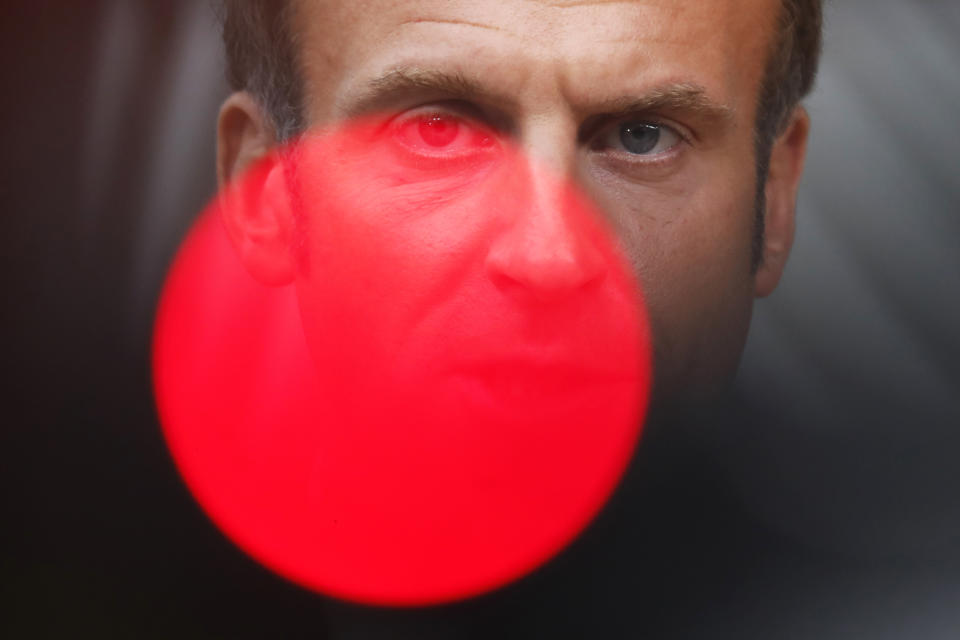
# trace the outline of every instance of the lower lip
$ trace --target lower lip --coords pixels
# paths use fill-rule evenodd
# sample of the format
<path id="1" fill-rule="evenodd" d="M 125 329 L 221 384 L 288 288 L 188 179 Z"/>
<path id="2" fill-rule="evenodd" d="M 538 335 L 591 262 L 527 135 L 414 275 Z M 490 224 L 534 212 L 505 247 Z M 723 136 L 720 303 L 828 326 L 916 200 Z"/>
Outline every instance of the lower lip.
<path id="1" fill-rule="evenodd" d="M 581 404 L 589 398 L 597 398 L 637 382 L 626 375 L 594 374 L 583 371 L 559 371 L 542 368 L 519 367 L 506 367 L 455 374 L 452 379 L 457 382 L 467 400 L 489 406 L 514 410 L 527 408 L 539 411 L 553 407 L 567 409 L 572 405 Z"/>

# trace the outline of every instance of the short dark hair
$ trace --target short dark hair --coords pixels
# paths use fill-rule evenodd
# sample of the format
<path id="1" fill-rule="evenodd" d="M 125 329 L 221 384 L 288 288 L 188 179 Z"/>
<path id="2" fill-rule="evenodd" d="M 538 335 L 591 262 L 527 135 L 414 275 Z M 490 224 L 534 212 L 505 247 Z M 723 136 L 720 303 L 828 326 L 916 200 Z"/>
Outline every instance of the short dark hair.
<path id="1" fill-rule="evenodd" d="M 756 214 L 752 251 L 752 266 L 755 271 L 762 264 L 765 220 L 765 188 L 773 142 L 789 123 L 789 117 L 797 105 L 812 90 L 818 67 L 822 43 L 822 0 L 782 0 L 772 48 L 767 63 L 760 91 L 755 128 L 757 187 L 755 202 Z"/>
<path id="2" fill-rule="evenodd" d="M 291 0 L 219 0 L 227 64 L 227 77 L 232 89 L 249 91 L 260 103 L 273 122 L 279 140 L 285 141 L 303 131 L 306 125 L 304 114 L 302 77 L 298 60 L 298 36 L 293 27 Z M 784 129 L 794 108 L 812 89 L 819 62 L 822 36 L 822 0 L 782 0 L 775 32 L 760 91 L 755 129 L 757 165 L 756 220 L 752 251 L 752 265 L 755 270 L 761 263 L 764 233 L 765 185 L 773 142 Z"/>
<path id="3" fill-rule="evenodd" d="M 220 0 L 228 79 L 233 90 L 247 90 L 257 98 L 276 126 L 281 140 L 299 132 L 304 128 L 302 83 L 297 54 L 297 37 L 292 24 L 292 3 L 288 0 Z M 759 139 L 772 141 L 786 123 L 787 116 L 812 87 L 818 65 L 821 44 L 822 0 L 782 0 L 774 46 L 768 61 L 759 101 L 757 132 Z"/>
<path id="4" fill-rule="evenodd" d="M 227 80 L 233 90 L 250 92 L 271 119 L 279 140 L 286 140 L 303 131 L 306 125 L 303 110 L 303 83 L 298 64 L 297 47 L 298 35 L 293 28 L 292 3 L 288 0 L 218 0 L 227 65 Z"/>
<path id="5" fill-rule="evenodd" d="M 772 139 L 783 130 L 794 107 L 812 90 L 818 67 L 822 43 L 822 0 L 782 0 L 773 46 L 768 59 L 759 97 L 757 117 L 757 137 Z"/>

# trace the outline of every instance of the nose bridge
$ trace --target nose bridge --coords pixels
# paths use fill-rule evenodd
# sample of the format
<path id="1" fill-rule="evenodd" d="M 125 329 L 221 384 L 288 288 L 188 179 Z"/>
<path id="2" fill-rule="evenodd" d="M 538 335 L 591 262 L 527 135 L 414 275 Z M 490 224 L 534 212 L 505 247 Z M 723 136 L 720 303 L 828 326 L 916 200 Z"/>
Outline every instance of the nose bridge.
<path id="1" fill-rule="evenodd" d="M 544 169 L 559 176 L 571 174 L 575 168 L 577 146 L 577 123 L 571 114 L 559 107 L 551 107 L 528 117 L 522 128 L 520 143 L 533 168 Z"/>
<path id="2" fill-rule="evenodd" d="M 588 230 L 587 212 L 569 183 L 575 165 L 568 161 L 575 149 L 566 151 L 549 140 L 539 144 L 532 137 L 523 145 L 512 174 L 507 223 L 491 245 L 487 260 L 488 273 L 498 286 L 524 292 L 539 300 L 560 298 L 571 294 L 598 280 L 604 273 L 602 254 Z"/>
<path id="3" fill-rule="evenodd" d="M 523 198 L 519 205 L 514 230 L 524 241 L 534 257 L 541 252 L 550 255 L 557 259 L 567 256 L 572 260 L 578 253 L 578 239 L 576 229 L 576 213 L 573 209 L 573 203 L 569 201 L 571 195 L 563 177 L 554 173 L 551 167 L 541 166 L 536 159 L 531 158 L 522 172 L 525 189 Z"/>

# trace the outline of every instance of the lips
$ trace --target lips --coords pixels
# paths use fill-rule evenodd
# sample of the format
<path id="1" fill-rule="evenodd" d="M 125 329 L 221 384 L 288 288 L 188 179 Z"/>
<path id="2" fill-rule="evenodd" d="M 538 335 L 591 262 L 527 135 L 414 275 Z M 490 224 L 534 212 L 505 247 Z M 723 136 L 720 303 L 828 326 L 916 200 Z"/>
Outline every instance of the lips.
<path id="1" fill-rule="evenodd" d="M 453 370 L 452 377 L 460 381 L 473 391 L 493 400 L 522 403 L 546 400 L 557 402 L 578 397 L 587 392 L 595 393 L 624 384 L 636 382 L 636 372 L 626 367 L 618 370 L 596 368 L 579 362 L 524 359 L 513 359 L 479 361 Z"/>

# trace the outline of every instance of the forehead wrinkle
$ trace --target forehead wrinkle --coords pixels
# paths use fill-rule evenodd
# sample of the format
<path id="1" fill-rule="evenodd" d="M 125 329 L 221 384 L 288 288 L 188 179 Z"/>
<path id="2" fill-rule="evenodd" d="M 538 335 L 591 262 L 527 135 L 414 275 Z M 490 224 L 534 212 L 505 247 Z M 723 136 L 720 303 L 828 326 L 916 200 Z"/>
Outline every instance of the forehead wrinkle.
<path id="1" fill-rule="evenodd" d="M 547 6 L 561 9 L 597 5 L 629 4 L 631 5 L 636 4 L 636 0 L 533 0 L 540 4 Z"/>
<path id="2" fill-rule="evenodd" d="M 415 24 L 430 24 L 428 23 L 454 25 L 471 27 L 489 30 L 516 37 L 515 34 L 494 25 L 458 19 L 433 17 L 427 18 L 413 18 L 402 21 L 400 25 Z"/>

